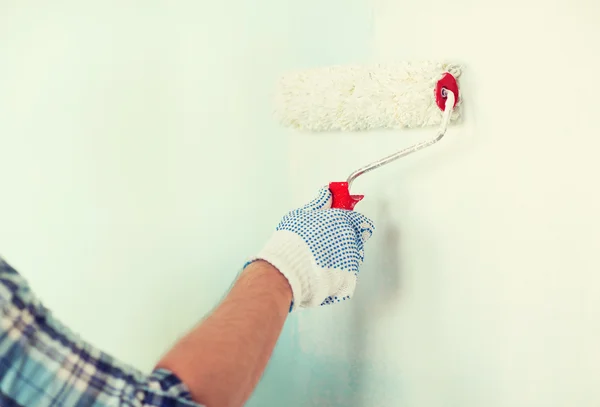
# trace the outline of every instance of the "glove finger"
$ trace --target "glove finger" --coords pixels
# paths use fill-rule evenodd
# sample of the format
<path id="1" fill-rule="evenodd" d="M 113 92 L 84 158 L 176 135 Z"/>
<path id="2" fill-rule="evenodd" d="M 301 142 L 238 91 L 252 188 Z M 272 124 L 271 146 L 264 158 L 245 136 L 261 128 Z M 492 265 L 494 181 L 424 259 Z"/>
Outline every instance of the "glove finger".
<path id="1" fill-rule="evenodd" d="M 347 215 L 361 242 L 363 243 L 370 239 L 374 231 L 375 227 L 372 220 L 361 214 L 357 212 L 351 211 L 347 213 Z"/>
<path id="2" fill-rule="evenodd" d="M 328 186 L 323 186 L 319 191 L 318 196 L 305 206 L 300 209 L 306 211 L 311 211 L 327 209 L 331 209 L 332 199 L 332 195 L 330 191 Z"/>

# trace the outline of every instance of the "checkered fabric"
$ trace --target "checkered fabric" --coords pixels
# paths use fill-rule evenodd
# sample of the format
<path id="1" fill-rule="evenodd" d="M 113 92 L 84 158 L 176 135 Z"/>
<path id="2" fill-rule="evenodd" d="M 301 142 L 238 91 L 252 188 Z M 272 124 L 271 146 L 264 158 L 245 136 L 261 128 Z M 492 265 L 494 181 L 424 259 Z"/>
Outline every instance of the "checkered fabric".
<path id="1" fill-rule="evenodd" d="M 33 294 L 25 280 L 11 267 L 0 258 L 0 407 L 7 407 L 182 407 L 200 407 L 192 399 L 185 385 L 171 372 L 161 369 L 147 375 L 118 361 L 82 340 L 55 319 Z"/>

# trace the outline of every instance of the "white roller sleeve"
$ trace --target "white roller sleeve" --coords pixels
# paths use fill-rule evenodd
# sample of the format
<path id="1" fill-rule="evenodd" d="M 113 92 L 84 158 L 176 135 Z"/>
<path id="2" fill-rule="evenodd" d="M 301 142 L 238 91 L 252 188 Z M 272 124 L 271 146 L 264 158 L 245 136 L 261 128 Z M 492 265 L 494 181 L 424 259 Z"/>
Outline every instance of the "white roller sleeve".
<path id="1" fill-rule="evenodd" d="M 442 112 L 435 103 L 434 90 L 437 82 L 445 72 L 450 72 L 457 80 L 461 72 L 460 66 L 448 63 L 430 62 L 405 62 L 392 64 L 365 66 L 336 66 L 312 69 L 289 74 L 282 77 L 276 90 L 276 115 L 283 125 L 295 128 L 316 131 L 341 130 L 347 131 L 366 130 L 380 128 L 409 128 L 439 125 L 442 119 Z M 461 111 L 459 102 L 452 114 L 450 122 L 459 120 Z"/>

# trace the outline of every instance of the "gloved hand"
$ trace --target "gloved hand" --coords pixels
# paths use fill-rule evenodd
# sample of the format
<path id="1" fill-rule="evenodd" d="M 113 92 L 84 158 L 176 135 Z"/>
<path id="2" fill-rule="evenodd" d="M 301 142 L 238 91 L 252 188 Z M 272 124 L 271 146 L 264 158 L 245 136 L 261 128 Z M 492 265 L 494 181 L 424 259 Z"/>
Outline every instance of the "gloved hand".
<path id="1" fill-rule="evenodd" d="M 357 212 L 331 208 L 332 197 L 329 188 L 325 187 L 320 190 L 318 197 L 305 206 L 291 212 L 284 216 L 270 240 L 254 259 L 267 261 L 280 271 L 287 279 L 292 289 L 293 299 L 291 310 L 333 303 L 349 299 L 354 292 L 360 267 L 364 259 L 364 244 L 372 235 L 374 228 L 372 221 Z"/>

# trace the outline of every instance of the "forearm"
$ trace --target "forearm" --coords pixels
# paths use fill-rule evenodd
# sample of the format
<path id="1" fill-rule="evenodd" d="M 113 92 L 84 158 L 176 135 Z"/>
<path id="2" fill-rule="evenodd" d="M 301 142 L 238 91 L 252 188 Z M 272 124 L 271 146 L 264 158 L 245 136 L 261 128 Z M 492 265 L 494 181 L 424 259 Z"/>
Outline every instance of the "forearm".
<path id="1" fill-rule="evenodd" d="M 158 367 L 167 369 L 175 373 L 189 388 L 194 400 L 209 407 L 233 407 L 240 406 L 245 402 L 260 379 L 278 338 L 288 313 L 292 297 L 292 293 L 287 281 L 274 267 L 263 261 L 258 261 L 249 265 L 241 275 L 227 296 L 211 315 L 177 343 L 173 349 L 159 362 Z"/>

